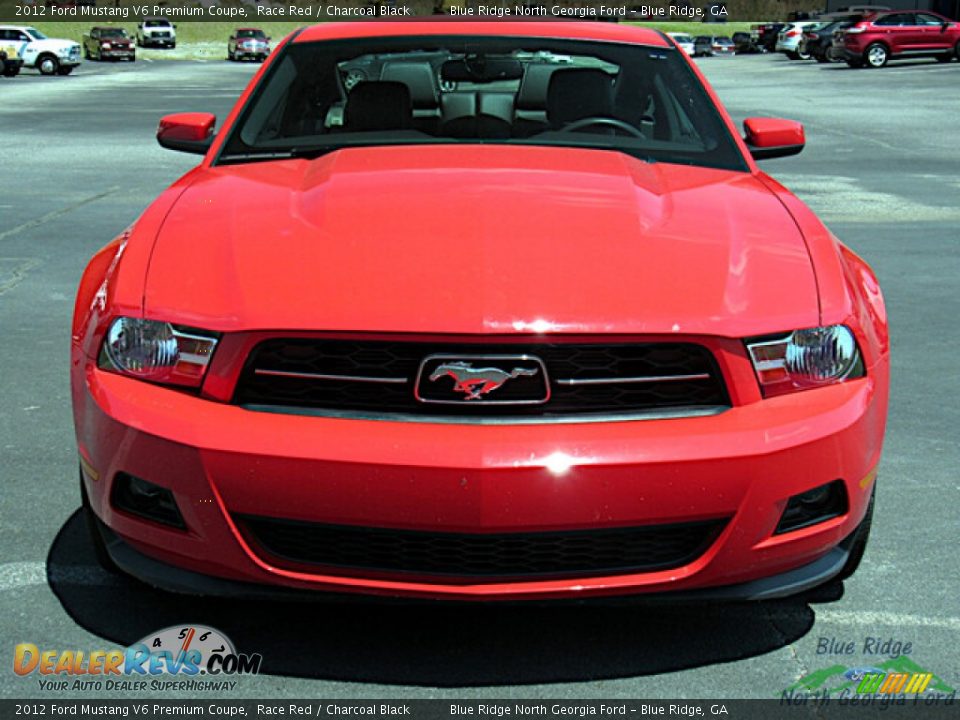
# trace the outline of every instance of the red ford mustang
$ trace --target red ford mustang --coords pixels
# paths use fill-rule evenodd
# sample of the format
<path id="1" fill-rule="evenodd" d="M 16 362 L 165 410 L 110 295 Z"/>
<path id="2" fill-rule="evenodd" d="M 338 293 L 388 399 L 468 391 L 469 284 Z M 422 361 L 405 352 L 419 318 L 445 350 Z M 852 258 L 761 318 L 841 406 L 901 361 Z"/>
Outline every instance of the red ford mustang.
<path id="1" fill-rule="evenodd" d="M 530 599 L 662 594 L 671 597 L 750 599 L 786 596 L 852 573 L 864 552 L 886 417 L 889 365 L 886 314 L 875 275 L 795 197 L 756 167 L 755 159 L 799 153 L 805 141 L 801 125 L 785 120 L 747 119 L 743 139 L 696 68 L 658 31 L 600 23 L 329 23 L 291 34 L 255 77 L 217 134 L 211 114 L 179 114 L 162 119 L 157 138 L 165 147 L 203 154 L 203 161 L 158 198 L 130 228 L 93 257 L 80 282 L 72 337 L 72 388 L 84 504 L 100 560 L 159 587 L 203 594 L 331 592 L 451 599 Z"/>

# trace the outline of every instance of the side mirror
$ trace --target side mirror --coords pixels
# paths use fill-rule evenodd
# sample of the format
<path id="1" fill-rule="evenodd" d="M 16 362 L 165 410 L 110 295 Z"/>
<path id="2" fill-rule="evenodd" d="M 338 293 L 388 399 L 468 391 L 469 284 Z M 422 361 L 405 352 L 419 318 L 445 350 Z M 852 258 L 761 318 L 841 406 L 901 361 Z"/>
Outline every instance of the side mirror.
<path id="1" fill-rule="evenodd" d="M 165 148 L 178 151 L 203 155 L 208 151 L 212 143 L 214 135 L 213 130 L 216 119 L 214 115 L 209 113 L 178 113 L 165 116 L 160 120 L 157 132 L 157 140 L 160 145 Z"/>
<path id="2" fill-rule="evenodd" d="M 803 125 L 796 121 L 774 118 L 749 118 L 744 121 L 745 141 L 754 159 L 759 160 L 788 156 L 798 154 L 803 150 L 805 143 L 805 135 Z"/>

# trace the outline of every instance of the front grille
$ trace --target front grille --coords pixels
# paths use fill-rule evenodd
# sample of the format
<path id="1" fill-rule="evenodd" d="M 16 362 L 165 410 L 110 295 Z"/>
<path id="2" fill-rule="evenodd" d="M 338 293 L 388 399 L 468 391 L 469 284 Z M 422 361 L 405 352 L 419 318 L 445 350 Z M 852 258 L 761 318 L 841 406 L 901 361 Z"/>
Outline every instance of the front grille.
<path id="1" fill-rule="evenodd" d="M 287 338 L 266 340 L 253 349 L 240 375 L 233 402 L 256 409 L 297 408 L 368 413 L 461 416 L 479 418 L 505 416 L 546 416 L 637 413 L 656 410 L 729 407 L 729 402 L 722 376 L 712 355 L 705 347 L 690 343 L 585 344 L 581 343 L 438 343 Z M 467 358 L 528 355 L 541 361 L 549 387 L 544 394 L 543 383 L 522 395 L 523 379 L 511 380 L 483 399 L 491 404 L 467 401 L 452 392 L 454 381 L 449 381 L 451 404 L 432 404 L 418 401 L 416 383 L 422 362 L 436 356 Z M 422 379 L 420 389 L 435 392 L 440 383 L 429 384 Z M 517 405 L 494 404 L 497 400 L 517 398 Z M 534 404 L 518 404 L 523 398 L 539 400 Z M 517 363 L 507 362 L 508 370 Z"/>
<path id="2" fill-rule="evenodd" d="M 690 523 L 593 530 L 557 531 L 517 534 L 470 534 L 430 532 L 322 524 L 255 516 L 236 516 L 247 538 L 279 564 L 319 566 L 334 574 L 352 569 L 388 573 L 493 578 L 523 576 L 603 575 L 676 568 L 693 561 L 705 551 L 723 529 L 727 519 Z"/>

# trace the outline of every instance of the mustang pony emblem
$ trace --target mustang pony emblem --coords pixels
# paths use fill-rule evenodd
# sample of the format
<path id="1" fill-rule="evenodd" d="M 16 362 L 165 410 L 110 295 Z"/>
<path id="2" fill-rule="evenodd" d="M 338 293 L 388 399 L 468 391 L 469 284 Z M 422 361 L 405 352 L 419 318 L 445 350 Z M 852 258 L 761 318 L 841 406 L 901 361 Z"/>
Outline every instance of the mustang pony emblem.
<path id="1" fill-rule="evenodd" d="M 466 394 L 465 400 L 474 400 L 499 388 L 508 380 L 523 376 L 532 376 L 538 374 L 539 368 L 515 368 L 510 372 L 497 368 L 474 368 L 470 363 L 462 362 L 450 362 L 439 365 L 430 375 L 430 381 L 435 381 L 444 376 L 451 376 L 454 380 L 454 391 Z"/>

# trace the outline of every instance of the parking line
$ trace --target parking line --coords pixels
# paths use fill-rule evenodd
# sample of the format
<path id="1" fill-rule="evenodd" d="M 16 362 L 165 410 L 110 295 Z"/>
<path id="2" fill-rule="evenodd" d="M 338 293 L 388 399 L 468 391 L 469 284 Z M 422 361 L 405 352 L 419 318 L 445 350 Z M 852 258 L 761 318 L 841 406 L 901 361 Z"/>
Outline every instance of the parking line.
<path id="1" fill-rule="evenodd" d="M 64 208 L 49 212 L 39 217 L 0 233 L 0 240 L 19 233 L 25 230 L 33 228 L 43 224 L 59 216 L 67 213 L 103 198 L 120 189 L 119 186 L 113 186 L 105 191 L 96 195 L 86 198 L 78 202 Z"/>

